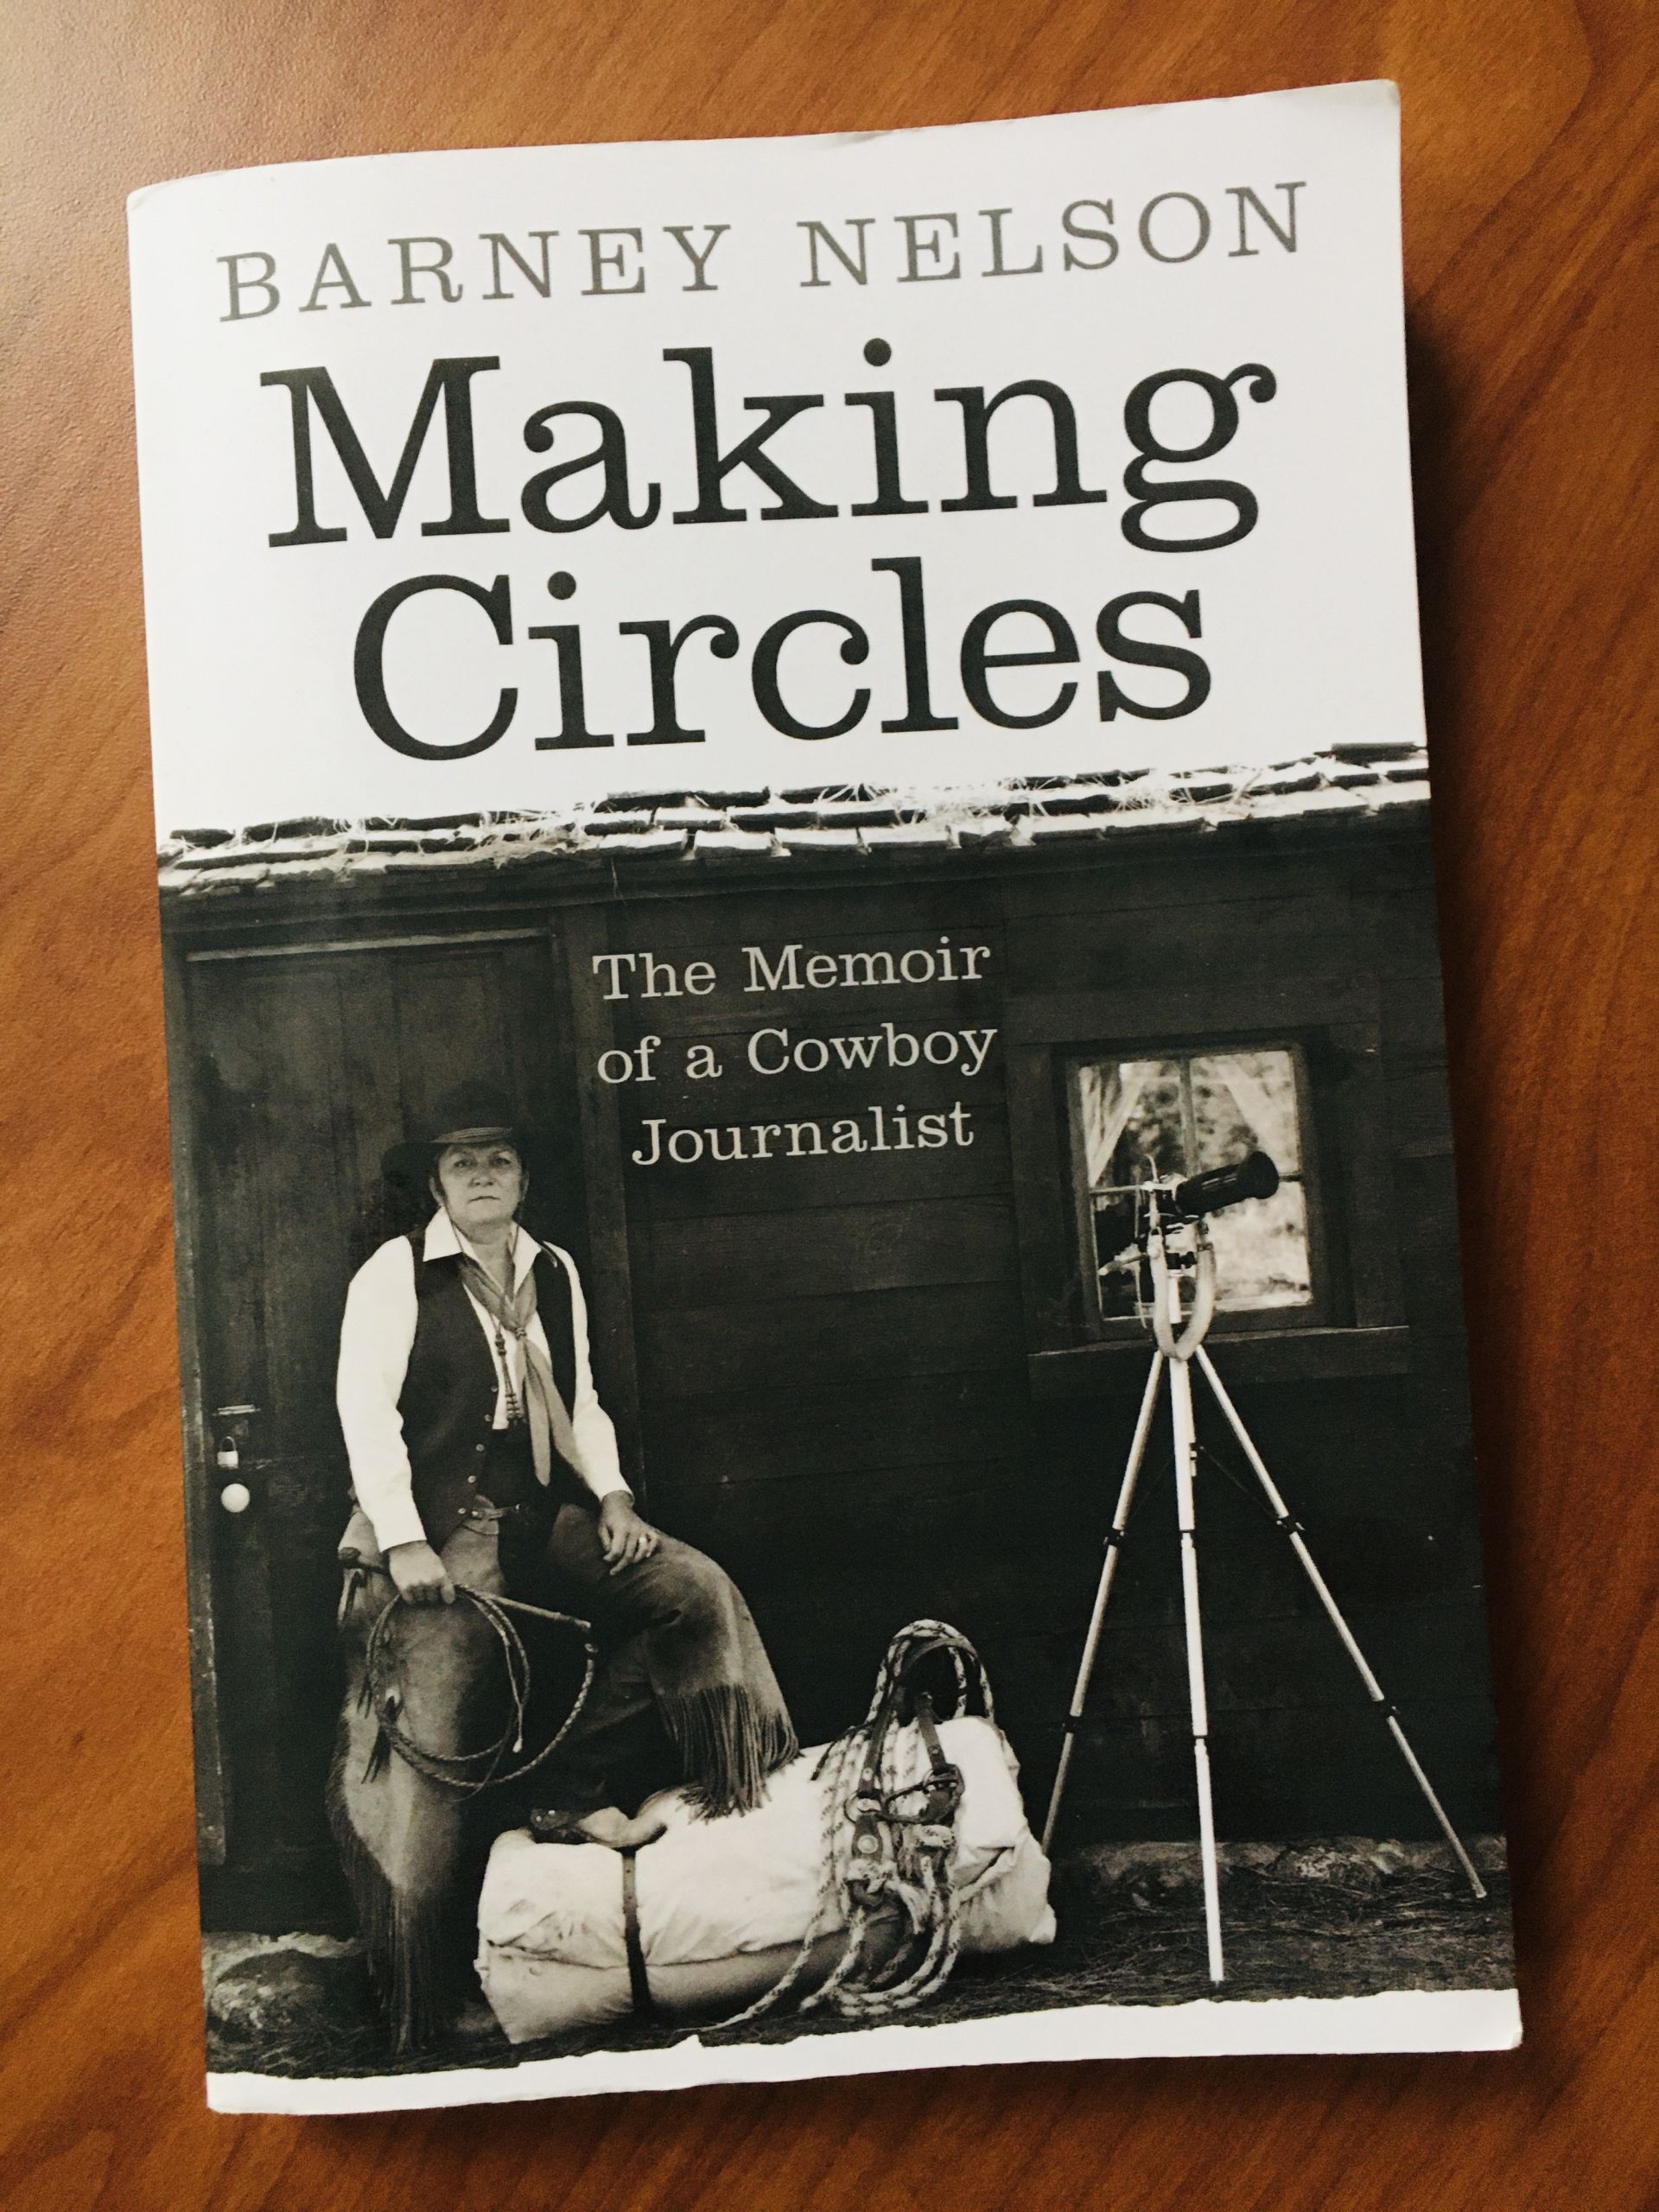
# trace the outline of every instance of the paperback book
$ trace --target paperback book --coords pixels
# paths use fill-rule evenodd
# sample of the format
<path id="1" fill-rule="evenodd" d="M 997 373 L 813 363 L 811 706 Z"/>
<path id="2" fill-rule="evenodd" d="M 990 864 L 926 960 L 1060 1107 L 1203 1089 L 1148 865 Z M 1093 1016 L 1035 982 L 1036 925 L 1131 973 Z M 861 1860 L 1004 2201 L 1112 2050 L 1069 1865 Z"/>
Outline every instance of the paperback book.
<path id="1" fill-rule="evenodd" d="M 130 205 L 137 422 L 172 1122 L 209 2101 L 223 2111 L 343 2111 L 1026 2058 L 1505 2048 L 1518 2040 L 1471 1442 L 1414 571 L 1395 89 L 1356 83 L 1217 102 L 827 137 L 415 154 L 254 168 L 149 188 Z"/>

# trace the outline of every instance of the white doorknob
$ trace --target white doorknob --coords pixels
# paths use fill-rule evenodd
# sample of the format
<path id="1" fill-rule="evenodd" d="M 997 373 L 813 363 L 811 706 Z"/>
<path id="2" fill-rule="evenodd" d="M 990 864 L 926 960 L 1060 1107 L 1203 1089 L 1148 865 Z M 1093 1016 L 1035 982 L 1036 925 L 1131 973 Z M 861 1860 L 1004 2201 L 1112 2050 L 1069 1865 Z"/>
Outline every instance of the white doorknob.
<path id="1" fill-rule="evenodd" d="M 251 1501 L 251 1494 L 247 1485 L 237 1480 L 225 1485 L 219 1495 L 221 1505 L 229 1514 L 238 1515 L 246 1510 Z"/>

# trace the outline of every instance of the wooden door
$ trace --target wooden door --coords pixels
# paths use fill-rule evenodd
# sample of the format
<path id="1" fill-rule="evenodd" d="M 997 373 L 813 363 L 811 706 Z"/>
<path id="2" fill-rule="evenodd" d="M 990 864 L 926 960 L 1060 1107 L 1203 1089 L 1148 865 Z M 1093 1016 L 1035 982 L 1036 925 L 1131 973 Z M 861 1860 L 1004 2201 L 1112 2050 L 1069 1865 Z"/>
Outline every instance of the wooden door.
<path id="1" fill-rule="evenodd" d="M 202 1802 L 206 1923 L 264 1930 L 341 1923 L 344 1906 L 324 1821 L 323 1792 L 339 1694 L 333 1624 L 339 1586 L 334 1551 L 346 1517 L 347 1469 L 333 1401 L 338 1332 L 346 1282 L 368 1250 L 404 1224 L 387 1217 L 378 1162 L 449 1084 L 474 1075 L 499 1082 L 539 1128 L 565 1133 L 531 1198 L 537 1224 L 586 1258 L 575 1089 L 552 939 L 528 930 L 296 948 L 197 949 L 184 955 L 175 1077 L 184 1137 L 177 1167 L 197 1680 L 198 1771 Z M 239 1512 L 221 1501 L 237 1483 L 251 1494 Z"/>

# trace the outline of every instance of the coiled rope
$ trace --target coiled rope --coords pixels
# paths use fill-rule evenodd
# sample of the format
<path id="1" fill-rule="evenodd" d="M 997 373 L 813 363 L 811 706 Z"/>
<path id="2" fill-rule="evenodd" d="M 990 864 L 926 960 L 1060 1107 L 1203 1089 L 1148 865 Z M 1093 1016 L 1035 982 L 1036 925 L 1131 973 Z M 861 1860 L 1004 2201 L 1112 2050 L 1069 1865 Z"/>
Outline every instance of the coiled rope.
<path id="1" fill-rule="evenodd" d="M 364 1659 L 363 1702 L 378 1716 L 381 1738 L 411 1767 L 429 1779 L 468 1796 L 522 1778 L 540 1767 L 566 1738 L 584 1707 L 594 1681 L 598 1656 L 591 1624 L 577 1617 L 456 1583 L 456 1600 L 468 1603 L 493 1630 L 502 1655 L 512 1708 L 510 1719 L 493 1741 L 475 1751 L 454 1753 L 436 1752 L 419 1744 L 401 1721 L 402 1700 L 391 1679 L 395 1654 L 394 1618 L 407 1601 L 396 1593 L 375 1619 L 368 1636 Z M 510 1616 L 513 1611 L 576 1630 L 582 1637 L 585 1656 L 584 1673 L 572 1707 L 556 1732 L 539 1751 L 502 1771 L 501 1760 L 523 1752 L 524 1724 L 531 1681 L 530 1663 L 521 1635 Z"/>
<path id="2" fill-rule="evenodd" d="M 799 1986 L 820 1941 L 838 1923 L 845 1930 L 844 1948 L 825 1980 L 800 2000 L 803 2012 L 825 2005 L 843 2018 L 866 2019 L 918 2006 L 942 1988 L 954 1967 L 961 1941 L 959 1910 L 949 1871 L 962 1786 L 961 1772 L 942 1757 L 929 1694 L 915 1692 L 911 1700 L 929 1759 L 929 1771 L 915 1783 L 899 1781 L 899 1738 L 906 1675 L 925 1657 L 940 1650 L 949 1655 L 955 1677 L 958 1713 L 966 1708 L 971 1667 L 988 1719 L 995 1722 L 994 1698 L 982 1664 L 971 1643 L 947 1623 L 922 1618 L 900 1630 L 888 1646 L 865 1719 L 827 1746 L 814 1777 L 826 1778 L 823 1799 L 823 1872 L 817 1900 L 796 1956 L 779 1980 L 749 2006 L 702 2032 L 720 2033 L 748 2024 L 771 2011 Z M 897 1959 L 882 1963 L 866 1947 L 874 1924 L 898 1908 L 908 1929 Z"/>

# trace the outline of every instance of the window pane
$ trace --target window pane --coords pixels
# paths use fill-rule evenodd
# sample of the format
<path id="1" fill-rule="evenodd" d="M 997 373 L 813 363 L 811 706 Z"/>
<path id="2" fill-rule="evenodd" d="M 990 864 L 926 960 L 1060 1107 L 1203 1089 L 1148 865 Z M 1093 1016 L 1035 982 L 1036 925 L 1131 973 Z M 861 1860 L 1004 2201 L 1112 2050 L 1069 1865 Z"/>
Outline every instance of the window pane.
<path id="1" fill-rule="evenodd" d="M 1087 1065 L 1078 1070 L 1078 1097 L 1090 1188 L 1135 1182 L 1159 1174 L 1187 1173 L 1182 1126 L 1182 1063 L 1171 1059 Z"/>
<path id="2" fill-rule="evenodd" d="M 1211 1231 L 1217 1260 L 1219 1309 L 1238 1311 L 1306 1305 L 1312 1297 L 1305 1191 L 1300 1182 L 1283 1183 L 1272 1198 L 1246 1201 L 1211 1216 Z"/>
<path id="3" fill-rule="evenodd" d="M 1268 1154 L 1283 1177 L 1300 1173 L 1301 1166 L 1294 1061 L 1288 1050 L 1271 1050 L 1195 1057 L 1191 1065 L 1199 1140 L 1198 1168 L 1224 1165 L 1257 1148 Z"/>

